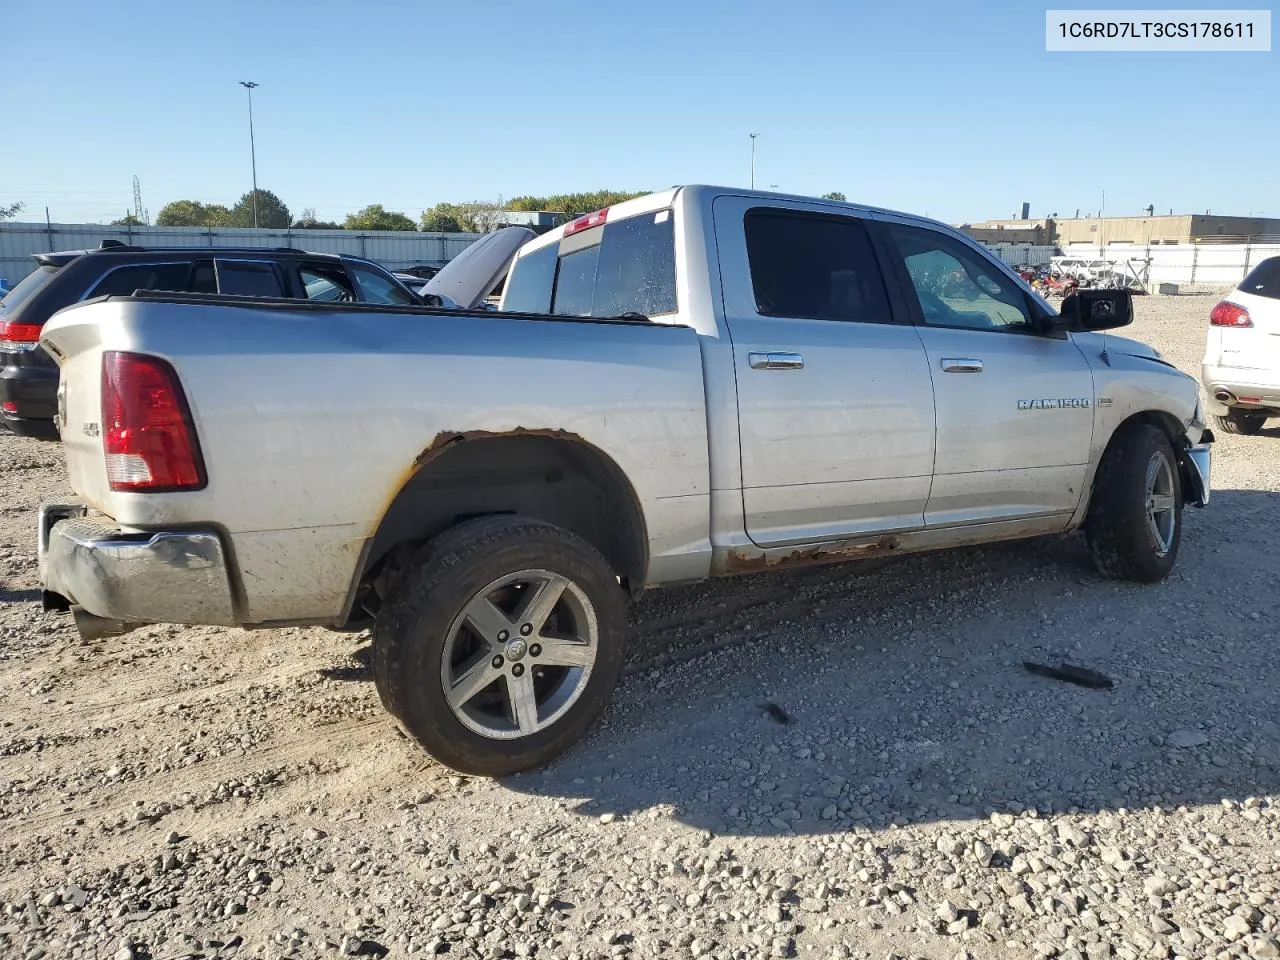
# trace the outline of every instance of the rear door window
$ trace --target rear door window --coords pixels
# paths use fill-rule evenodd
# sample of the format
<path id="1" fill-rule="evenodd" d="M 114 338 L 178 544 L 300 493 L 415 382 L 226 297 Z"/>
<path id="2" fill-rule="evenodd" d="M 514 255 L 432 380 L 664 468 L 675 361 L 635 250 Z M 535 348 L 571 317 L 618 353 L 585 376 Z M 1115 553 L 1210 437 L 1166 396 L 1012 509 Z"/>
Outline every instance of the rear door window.
<path id="1" fill-rule="evenodd" d="M 1240 291 L 1273 299 L 1280 299 L 1280 255 L 1262 261 L 1250 271 L 1238 288 Z"/>
<path id="2" fill-rule="evenodd" d="M 192 265 L 188 260 L 161 264 L 140 264 L 120 266 L 112 270 L 88 292 L 85 299 L 104 296 L 128 296 L 139 290 L 181 291 L 186 289 Z"/>
<path id="3" fill-rule="evenodd" d="M 274 298 L 283 298 L 285 294 L 281 279 L 273 263 L 264 261 L 216 260 L 216 267 L 219 292 L 225 294 Z"/>
<path id="4" fill-rule="evenodd" d="M 748 211 L 744 223 L 752 284 L 758 314 L 765 316 L 881 323 L 893 322 L 882 274 L 864 222 L 854 218 L 787 210 L 761 208 Z"/>
<path id="5" fill-rule="evenodd" d="M 665 209 L 616 221 L 564 238 L 548 249 L 556 249 L 558 258 L 551 299 L 551 312 L 558 315 L 604 317 L 616 317 L 630 312 L 650 317 L 677 311 L 673 222 L 671 212 Z M 542 261 L 534 265 L 545 278 L 547 263 Z M 514 288 L 523 280 L 517 271 L 511 282 Z"/>

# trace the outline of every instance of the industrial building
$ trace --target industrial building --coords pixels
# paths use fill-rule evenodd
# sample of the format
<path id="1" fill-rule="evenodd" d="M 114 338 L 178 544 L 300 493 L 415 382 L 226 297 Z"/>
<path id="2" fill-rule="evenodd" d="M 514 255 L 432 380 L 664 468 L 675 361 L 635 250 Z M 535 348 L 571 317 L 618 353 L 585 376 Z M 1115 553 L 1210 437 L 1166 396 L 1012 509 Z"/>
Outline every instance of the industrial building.
<path id="1" fill-rule="evenodd" d="M 1261 242 L 1280 239 L 1280 218 L 1225 216 L 1206 214 L 1174 214 L 1130 217 L 1017 218 L 958 225 L 961 229 L 983 243 L 1015 243 L 1050 244 L 1065 247 L 1075 244 L 1106 246 L 1113 243 L 1141 245 L 1183 244 L 1208 242 L 1231 243 Z"/>
<path id="2" fill-rule="evenodd" d="M 1127 217 L 1067 218 L 1054 220 L 1055 242 L 1062 247 L 1077 243 L 1100 245 L 1127 243 L 1142 245 L 1211 242 L 1253 242 L 1280 237 L 1280 219 L 1272 218 L 1185 214 Z"/>

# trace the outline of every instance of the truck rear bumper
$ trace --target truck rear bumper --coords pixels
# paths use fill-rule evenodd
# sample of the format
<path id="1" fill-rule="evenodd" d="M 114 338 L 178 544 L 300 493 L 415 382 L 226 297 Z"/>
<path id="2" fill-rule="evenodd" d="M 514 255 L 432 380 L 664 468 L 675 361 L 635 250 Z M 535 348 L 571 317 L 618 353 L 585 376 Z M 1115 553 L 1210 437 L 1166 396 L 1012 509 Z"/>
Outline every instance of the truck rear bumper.
<path id="1" fill-rule="evenodd" d="M 38 547 L 39 573 L 47 607 L 61 606 L 62 597 L 81 621 L 83 612 L 105 621 L 116 621 L 119 629 L 100 628 L 96 634 L 119 633 L 141 624 L 160 622 L 234 625 L 236 621 L 226 553 L 219 535 L 211 530 L 126 532 L 107 517 L 89 516 L 81 503 L 45 503 L 38 510 Z"/>

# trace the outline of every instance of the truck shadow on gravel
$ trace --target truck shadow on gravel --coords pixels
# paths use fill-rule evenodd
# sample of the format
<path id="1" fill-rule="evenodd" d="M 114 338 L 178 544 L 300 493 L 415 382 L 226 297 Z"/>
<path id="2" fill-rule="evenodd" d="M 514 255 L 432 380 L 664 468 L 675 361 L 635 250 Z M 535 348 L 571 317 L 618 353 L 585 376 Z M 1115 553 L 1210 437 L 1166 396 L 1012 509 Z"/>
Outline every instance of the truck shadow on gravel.
<path id="1" fill-rule="evenodd" d="M 725 581 L 651 594 L 635 608 L 627 672 L 607 716 L 590 737 L 550 768 L 509 778 L 503 784 L 518 792 L 568 799 L 582 815 L 630 816 L 656 810 L 716 834 L 789 834 L 978 818 L 1035 807 L 1044 812 L 1114 810 L 1156 804 L 1210 804 L 1280 791 L 1280 638 L 1273 579 L 1280 566 L 1280 492 L 1218 490 L 1209 511 L 1188 510 L 1179 565 L 1165 582 L 1151 586 L 1106 581 L 1093 572 L 1082 538 L 1051 539 Z M 1089 689 L 1030 674 L 1021 665 L 1026 661 L 1085 665 L 1115 681 L 1110 690 Z"/>
<path id="2" fill-rule="evenodd" d="M 37 589 L 15 587 L 0 581 L 0 603 L 10 603 L 14 604 L 32 602 L 38 602 L 41 598 L 41 591 Z"/>

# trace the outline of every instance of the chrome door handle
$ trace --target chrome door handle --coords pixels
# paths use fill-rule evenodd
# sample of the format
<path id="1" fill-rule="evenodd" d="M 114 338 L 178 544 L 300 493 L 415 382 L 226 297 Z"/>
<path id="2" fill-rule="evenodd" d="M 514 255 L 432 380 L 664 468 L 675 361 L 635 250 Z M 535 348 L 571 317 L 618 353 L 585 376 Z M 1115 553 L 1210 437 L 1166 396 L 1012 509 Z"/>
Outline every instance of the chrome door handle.
<path id="1" fill-rule="evenodd" d="M 983 371 L 983 363 L 981 359 L 965 358 L 941 358 L 941 367 L 944 373 L 979 373 Z"/>
<path id="2" fill-rule="evenodd" d="M 752 353 L 748 355 L 749 364 L 752 369 L 775 369 L 784 370 L 803 369 L 805 360 L 801 354 L 786 352 L 770 352 L 768 353 Z"/>

